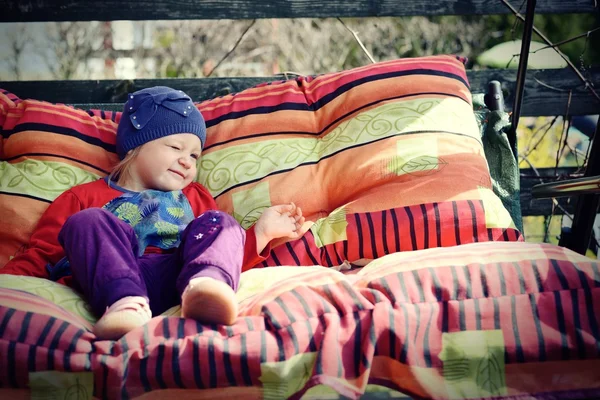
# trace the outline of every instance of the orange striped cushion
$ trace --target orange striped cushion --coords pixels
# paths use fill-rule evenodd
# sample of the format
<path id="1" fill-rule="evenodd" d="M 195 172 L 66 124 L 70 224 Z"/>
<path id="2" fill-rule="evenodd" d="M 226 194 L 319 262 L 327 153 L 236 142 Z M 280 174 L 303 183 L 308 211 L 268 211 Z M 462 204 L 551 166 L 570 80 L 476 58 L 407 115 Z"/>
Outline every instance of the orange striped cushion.
<path id="1" fill-rule="evenodd" d="M 23 100 L 5 91 L 0 91 L 0 115 L 2 144 L 0 151 L 0 219 L 3 223 L 0 232 L 0 268 L 27 242 L 40 216 L 57 196 L 75 185 L 91 181 L 107 174 L 118 160 L 115 151 L 115 135 L 119 114 L 110 112 L 77 110 L 71 107 L 34 100 Z"/>
<path id="2" fill-rule="evenodd" d="M 264 84 L 242 92 L 198 104 L 208 122 L 207 143 L 199 169 L 199 179 L 211 192 L 221 208 L 231 213 L 246 227 L 250 226 L 265 208 L 271 205 L 292 201 L 301 206 L 308 219 L 315 223 L 302 239 L 275 247 L 270 258 L 262 265 L 338 265 L 345 260 L 371 259 L 392 252 L 462 244 L 483 241 L 509 241 L 522 240 L 509 215 L 492 191 L 491 180 L 473 110 L 464 64 L 450 55 L 388 61 L 337 73 Z"/>
<path id="3" fill-rule="evenodd" d="M 471 96 L 463 62 L 453 56 L 433 56 L 383 62 L 341 72 L 262 84 L 238 93 L 198 103 L 207 123 L 207 143 L 199 164 L 198 179 L 212 193 L 221 209 L 231 214 L 246 228 L 252 225 L 264 210 L 271 205 L 292 201 L 301 206 L 312 226 L 302 239 L 288 243 L 279 242 L 264 265 L 295 264 L 337 265 L 344 260 L 354 261 L 361 258 L 375 258 L 391 252 L 496 240 L 522 240 L 509 215 L 491 189 L 491 181 L 477 125 L 472 112 Z M 0 95 L 0 121 L 2 125 L 0 195 L 0 217 L 9 229 L 0 230 L 0 267 L 24 243 L 48 203 L 69 187 L 105 175 L 117 161 L 114 144 L 120 113 L 78 110 L 68 106 L 31 100 L 21 100 L 7 92 Z"/>

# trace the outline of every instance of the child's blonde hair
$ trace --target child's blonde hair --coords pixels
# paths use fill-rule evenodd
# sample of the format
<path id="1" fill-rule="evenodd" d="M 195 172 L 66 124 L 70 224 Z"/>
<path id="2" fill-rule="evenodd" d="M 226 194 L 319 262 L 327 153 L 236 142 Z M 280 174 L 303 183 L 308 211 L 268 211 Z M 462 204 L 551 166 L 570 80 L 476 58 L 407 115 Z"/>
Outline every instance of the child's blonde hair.
<path id="1" fill-rule="evenodd" d="M 113 168 L 108 177 L 109 181 L 113 181 L 115 182 L 119 180 L 123 175 L 129 174 L 129 171 L 134 160 L 139 153 L 142 146 L 138 146 L 126 154 L 124 158 Z"/>

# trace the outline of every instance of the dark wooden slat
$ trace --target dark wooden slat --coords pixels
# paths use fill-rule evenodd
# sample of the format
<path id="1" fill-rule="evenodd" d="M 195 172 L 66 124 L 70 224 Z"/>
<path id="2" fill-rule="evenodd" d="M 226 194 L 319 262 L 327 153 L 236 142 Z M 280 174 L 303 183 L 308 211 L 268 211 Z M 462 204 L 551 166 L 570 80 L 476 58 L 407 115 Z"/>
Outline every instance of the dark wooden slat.
<path id="1" fill-rule="evenodd" d="M 24 99 L 28 98 L 76 105 L 81 108 L 98 108 L 110 110 L 120 110 L 127 94 L 142 88 L 158 85 L 167 85 L 186 91 L 196 102 L 240 91 L 263 82 L 282 79 L 280 77 L 249 77 L 245 78 L 164 79 L 143 79 L 132 81 L 102 80 L 86 81 L 38 81 L 0 82 L 0 88 L 5 89 Z M 584 115 L 597 114 L 600 107 L 600 103 L 583 86 L 570 69 L 562 70 L 529 70 L 525 86 L 525 94 L 522 112 L 522 116 L 563 115 L 566 110 L 568 99 L 568 92 L 554 90 L 537 82 L 534 77 L 541 82 L 550 82 L 552 87 L 565 89 L 574 88 L 569 114 L 574 115 Z M 468 70 L 468 76 L 472 93 L 484 93 L 490 80 L 500 80 L 505 96 L 505 103 L 509 110 L 512 106 L 516 75 L 516 70 L 486 70 L 476 71 Z M 592 68 L 589 73 L 596 88 L 600 87 L 600 68 Z"/>
<path id="2" fill-rule="evenodd" d="M 389 0 L 194 0 L 61 0 L 4 0 L 0 17 L 0 22 L 76 21 L 147 20 L 208 19 L 298 18 L 357 17 L 409 16 L 420 15 L 483 15 L 511 13 L 509 9 L 499 0 L 415 0 L 409 1 Z M 541 0 L 537 2 L 536 14 L 553 13 L 583 13 L 594 12 L 594 2 L 590 0 Z M 520 8 L 522 0 L 509 0 L 513 7 Z"/>
<path id="3" fill-rule="evenodd" d="M 529 216 L 552 215 L 552 199 L 534 199 L 532 196 L 532 187 L 538 184 L 556 181 L 555 172 L 555 168 L 542 168 L 537 170 L 541 177 L 541 181 L 531 169 L 520 169 L 520 190 L 520 199 L 523 216 Z M 565 197 L 556 199 L 565 210 L 571 214 L 574 212 L 575 197 Z M 557 176 L 568 176 L 575 172 L 575 168 L 558 168 L 556 172 Z M 554 214 L 559 215 L 564 214 L 562 210 L 558 207 L 554 209 Z"/>
<path id="4" fill-rule="evenodd" d="M 107 80 L 79 80 L 57 81 L 22 81 L 0 82 L 0 88 L 7 90 L 23 99 L 31 98 L 56 103 L 63 103 L 75 105 L 85 108 L 116 109 L 120 111 L 128 93 L 152 86 L 170 86 L 182 90 L 196 101 L 200 101 L 238 92 L 261 83 L 276 80 L 272 77 L 246 77 L 242 78 L 228 77 L 226 78 L 171 79 Z"/>
<path id="5" fill-rule="evenodd" d="M 600 107 L 600 103 L 584 85 L 570 68 L 550 70 L 528 70 L 525 82 L 524 94 L 521 112 L 521 116 L 543 116 L 564 115 L 567 110 L 569 95 L 569 90 L 573 90 L 569 111 L 569 115 L 591 115 L 598 114 Z M 505 98 L 505 102 L 508 108 L 512 109 L 514 99 L 516 80 L 516 70 L 499 69 L 495 70 L 475 71 L 467 71 L 472 92 L 484 92 L 488 81 L 496 80 L 501 83 Z M 598 88 L 600 84 L 600 67 L 590 68 L 588 78 L 594 85 L 596 93 L 600 94 Z"/>

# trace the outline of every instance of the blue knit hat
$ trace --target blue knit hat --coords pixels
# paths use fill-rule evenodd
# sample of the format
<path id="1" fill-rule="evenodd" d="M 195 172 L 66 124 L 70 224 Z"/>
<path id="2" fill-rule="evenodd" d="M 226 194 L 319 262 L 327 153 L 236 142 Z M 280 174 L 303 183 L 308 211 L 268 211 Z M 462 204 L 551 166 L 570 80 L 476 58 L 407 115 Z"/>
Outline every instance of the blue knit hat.
<path id="1" fill-rule="evenodd" d="M 137 91 L 128 95 L 117 131 L 116 142 L 117 154 L 121 160 L 126 156 L 127 152 L 143 144 L 156 139 L 173 134 L 188 133 L 195 134 L 200 138 L 202 147 L 204 147 L 206 136 L 206 125 L 203 117 L 190 98 L 182 91 L 162 86 L 158 86 Z"/>

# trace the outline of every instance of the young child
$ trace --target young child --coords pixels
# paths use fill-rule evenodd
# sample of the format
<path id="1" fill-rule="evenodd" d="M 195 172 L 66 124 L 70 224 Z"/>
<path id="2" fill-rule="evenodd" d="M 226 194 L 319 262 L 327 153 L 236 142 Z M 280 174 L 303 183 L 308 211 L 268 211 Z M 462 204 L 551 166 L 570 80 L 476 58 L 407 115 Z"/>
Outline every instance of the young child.
<path id="1" fill-rule="evenodd" d="M 117 131 L 116 147 L 120 162 L 108 177 L 74 187 L 57 198 L 42 216 L 25 250 L 0 269 L 0 273 L 34 276 L 57 279 L 80 290 L 91 305 L 93 311 L 101 317 L 93 329 L 99 339 L 116 339 L 180 302 L 183 316 L 207 323 L 231 324 L 238 315 L 235 295 L 241 271 L 249 269 L 266 258 L 271 240 L 284 237 L 297 238 L 304 219 L 300 208 L 291 203 L 268 208 L 247 232 L 228 214 L 218 211 L 215 201 L 204 187 L 193 181 L 197 171 L 196 165 L 205 142 L 206 130 L 204 119 L 189 97 L 181 91 L 165 87 L 154 87 L 129 94 Z"/>

